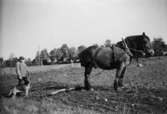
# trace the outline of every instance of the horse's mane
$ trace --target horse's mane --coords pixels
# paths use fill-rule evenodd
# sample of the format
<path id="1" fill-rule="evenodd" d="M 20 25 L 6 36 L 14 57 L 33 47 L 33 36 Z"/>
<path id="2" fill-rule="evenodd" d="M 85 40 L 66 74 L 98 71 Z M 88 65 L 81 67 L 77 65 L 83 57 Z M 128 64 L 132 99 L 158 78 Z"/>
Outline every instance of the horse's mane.
<path id="1" fill-rule="evenodd" d="M 139 40 L 143 40 L 141 39 L 146 38 L 149 42 L 150 40 L 150 39 L 147 35 L 143 34 L 145 35 L 134 35 L 126 37 L 125 41 L 127 39 L 131 40 L 135 40 L 135 39 Z"/>

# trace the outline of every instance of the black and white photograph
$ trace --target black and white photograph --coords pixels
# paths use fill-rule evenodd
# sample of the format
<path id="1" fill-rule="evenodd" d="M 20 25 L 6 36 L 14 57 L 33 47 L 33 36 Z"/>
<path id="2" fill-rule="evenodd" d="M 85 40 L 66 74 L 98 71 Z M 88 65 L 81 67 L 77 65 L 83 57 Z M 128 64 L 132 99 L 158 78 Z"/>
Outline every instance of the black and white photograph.
<path id="1" fill-rule="evenodd" d="M 0 114 L 167 114 L 167 0 L 0 0 Z"/>

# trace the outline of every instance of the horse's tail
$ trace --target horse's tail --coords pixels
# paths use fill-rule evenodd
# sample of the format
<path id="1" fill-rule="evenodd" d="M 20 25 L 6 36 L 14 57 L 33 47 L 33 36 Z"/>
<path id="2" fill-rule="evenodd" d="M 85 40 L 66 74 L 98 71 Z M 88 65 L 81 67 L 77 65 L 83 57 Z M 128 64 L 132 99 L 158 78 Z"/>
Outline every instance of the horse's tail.
<path id="1" fill-rule="evenodd" d="M 98 48 L 98 45 L 94 45 L 92 46 L 91 46 L 85 49 L 81 52 L 78 54 L 80 55 L 78 55 L 80 60 L 81 66 L 88 67 L 93 66 L 91 67 L 96 67 L 96 65 L 94 61 L 94 56 L 93 58 L 95 50 Z"/>
<path id="2" fill-rule="evenodd" d="M 78 55 L 80 60 L 81 66 L 85 67 L 91 64 L 92 60 L 92 56 L 91 55 L 90 50 L 86 49 L 84 50 L 83 51 L 78 54 L 80 55 Z"/>

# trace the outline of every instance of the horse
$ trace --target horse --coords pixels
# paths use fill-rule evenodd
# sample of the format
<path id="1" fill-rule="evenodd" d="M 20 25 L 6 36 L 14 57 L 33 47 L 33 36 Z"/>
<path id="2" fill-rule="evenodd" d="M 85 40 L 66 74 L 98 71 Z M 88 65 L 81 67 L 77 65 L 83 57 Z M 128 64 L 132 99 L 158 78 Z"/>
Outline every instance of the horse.
<path id="1" fill-rule="evenodd" d="M 145 33 L 144 31 L 142 34 L 143 35 L 139 35 L 127 36 L 125 39 L 125 41 L 126 43 L 133 55 L 133 58 L 137 61 L 137 65 L 140 66 L 142 66 L 142 64 L 139 64 L 139 59 L 137 58 L 142 57 L 147 57 L 152 56 L 154 55 L 154 51 L 151 44 L 150 39 Z M 125 44 L 121 41 L 117 43 L 116 42 L 116 46 L 121 47 L 123 49 L 124 49 L 123 44 Z"/>
<path id="2" fill-rule="evenodd" d="M 114 88 L 117 92 L 118 87 L 123 87 L 123 79 L 126 69 L 126 68 L 130 63 L 130 59 L 133 55 L 129 49 L 125 41 L 123 41 L 124 45 L 124 49 L 122 49 L 119 47 L 112 45 L 114 46 L 108 47 L 104 47 L 96 45 L 90 46 L 82 51 L 83 52 L 80 52 L 78 56 L 79 56 L 80 62 L 82 67 L 85 67 L 84 77 L 85 75 L 84 83 L 84 87 L 86 90 L 90 90 L 91 88 L 91 84 L 90 86 L 89 80 L 92 69 L 93 68 L 97 68 L 97 67 L 105 70 L 109 70 L 116 69 L 116 74 L 114 82 Z"/>

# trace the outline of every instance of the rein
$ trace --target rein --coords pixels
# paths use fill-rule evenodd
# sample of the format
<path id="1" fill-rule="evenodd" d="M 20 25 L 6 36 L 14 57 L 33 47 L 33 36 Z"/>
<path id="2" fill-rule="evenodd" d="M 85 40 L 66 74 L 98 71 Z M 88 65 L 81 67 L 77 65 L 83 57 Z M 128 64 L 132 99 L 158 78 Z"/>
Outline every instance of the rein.
<path id="1" fill-rule="evenodd" d="M 142 53 L 143 52 L 144 54 L 144 51 L 135 49 L 134 48 L 130 48 L 127 46 L 130 50 L 138 53 Z M 124 41 L 120 42 L 124 45 L 123 42 Z M 127 45 L 127 44 L 124 40 L 125 44 Z M 119 46 L 118 45 L 118 47 L 119 47 Z M 125 46 L 125 48 L 126 48 L 126 47 Z"/>
<path id="2" fill-rule="evenodd" d="M 144 52 L 142 50 L 138 50 L 133 48 L 129 48 L 130 50 L 141 53 L 142 52 Z"/>

